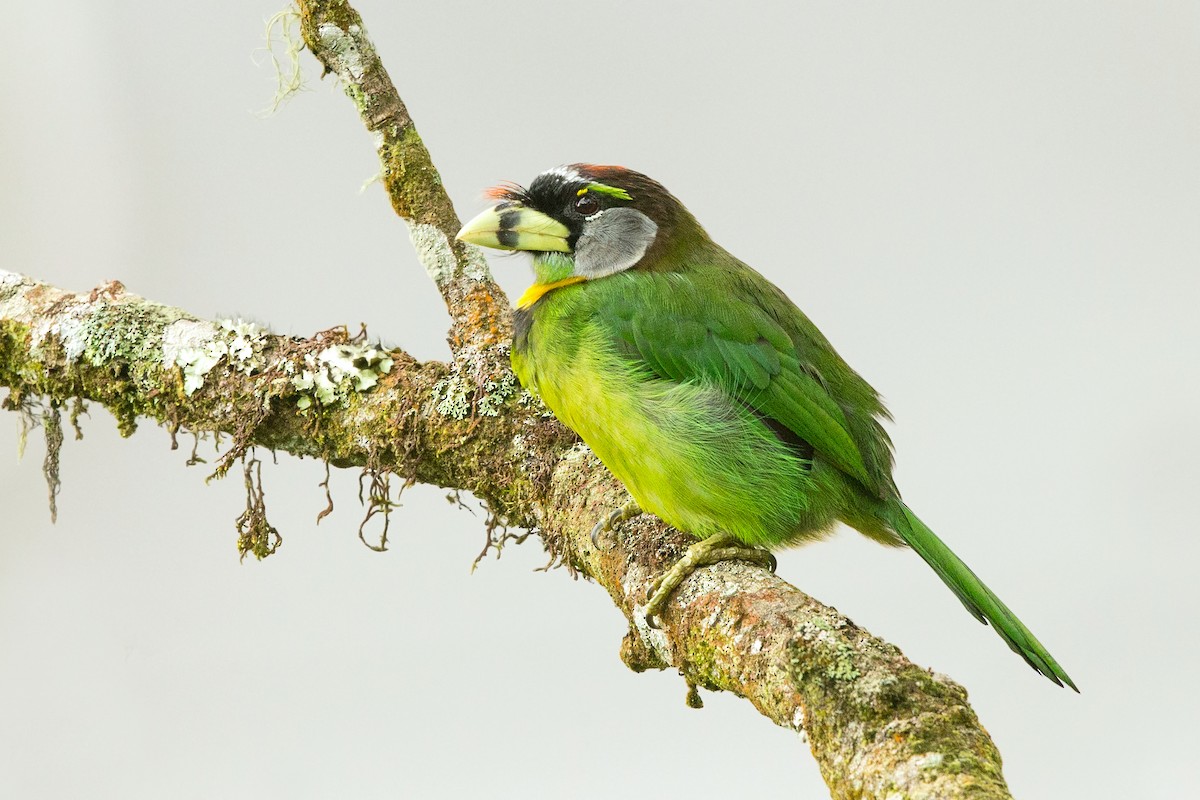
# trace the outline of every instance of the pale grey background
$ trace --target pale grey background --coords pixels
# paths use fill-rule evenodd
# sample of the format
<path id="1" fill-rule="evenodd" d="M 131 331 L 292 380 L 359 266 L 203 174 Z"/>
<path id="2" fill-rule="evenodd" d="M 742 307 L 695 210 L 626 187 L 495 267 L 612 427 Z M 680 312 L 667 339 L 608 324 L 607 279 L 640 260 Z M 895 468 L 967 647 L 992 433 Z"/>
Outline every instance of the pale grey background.
<path id="1" fill-rule="evenodd" d="M 623 163 L 657 176 L 695 211 L 716 239 L 780 284 L 891 402 L 904 496 L 1020 613 L 1080 683 L 1082 696 L 1052 687 L 971 619 L 915 554 L 885 550 L 853 534 L 781 556 L 780 574 L 964 685 L 1004 755 L 1009 783 L 1020 798 L 1176 797 L 1197 779 L 1196 510 L 1200 440 L 1196 253 L 1200 238 L 1200 20 L 1195 3 L 741 3 L 719 10 L 685 3 L 399 3 L 360 0 L 360 8 L 464 217 L 481 208 L 480 188 L 573 160 Z M 353 474 L 335 476 L 336 513 L 318 528 L 320 465 L 287 457 L 265 471 L 268 507 L 287 542 L 270 562 L 237 564 L 232 526 L 243 501 L 237 476 L 209 486 L 153 425 L 124 442 L 97 407 L 81 441 L 65 445 L 59 524 L 48 524 L 38 435 L 16 463 L 16 416 L 0 415 L 0 795 L 177 798 L 718 796 L 730 791 L 822 797 L 825 791 L 805 746 L 733 697 L 707 695 L 704 712 L 688 710 L 677 675 L 628 673 L 616 657 L 622 621 L 596 586 L 532 572 L 545 558 L 532 542 L 467 575 L 483 537 L 481 518 L 452 508 L 437 489 L 415 488 L 405 496 L 389 555 L 359 545 Z M 296 335 L 358 321 L 422 358 L 443 356 L 446 316 L 379 187 L 357 191 L 378 166 L 351 105 L 305 61 L 311 89 L 268 120 L 255 116 L 273 94 L 271 69 L 253 63 L 273 2 L 71 2 L 5 4 L 0 69 L 0 264 L 78 291 L 117 277 L 133 292 L 210 317 L 241 314 Z M 523 259 L 493 262 L 510 293 L 529 280 Z"/>

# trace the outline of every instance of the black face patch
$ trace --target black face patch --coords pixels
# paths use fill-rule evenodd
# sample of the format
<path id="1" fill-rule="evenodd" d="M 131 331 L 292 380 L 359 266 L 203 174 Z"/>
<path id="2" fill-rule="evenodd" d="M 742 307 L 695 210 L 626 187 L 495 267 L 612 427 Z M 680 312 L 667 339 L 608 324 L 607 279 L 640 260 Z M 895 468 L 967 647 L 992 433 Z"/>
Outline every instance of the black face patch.
<path id="1" fill-rule="evenodd" d="M 606 209 L 626 205 L 627 201 L 602 192 L 590 191 L 584 192 L 597 181 L 591 176 L 572 167 L 561 167 L 541 173 L 517 199 L 529 206 L 563 223 L 572 233 L 571 244 L 580 236 L 584 219 Z M 581 204 L 579 199 L 586 196 L 590 202 Z"/>
<path id="2" fill-rule="evenodd" d="M 528 188 L 513 184 L 505 184 L 491 191 L 491 196 L 500 201 L 496 207 L 501 217 L 497 239 L 502 246 L 512 247 L 516 240 L 507 230 L 513 223 L 508 221 L 507 208 L 519 205 L 539 212 L 563 224 L 568 230 L 567 245 L 574 252 L 578 252 L 589 219 L 594 223 L 598 215 L 611 210 L 628 208 L 636 211 L 641 204 L 634 201 L 643 190 L 651 191 L 657 185 L 635 172 L 619 168 L 577 164 L 550 169 L 536 176 Z M 635 192 L 623 188 L 627 182 L 640 180 Z M 651 218 L 649 227 L 652 233 L 658 224 Z M 632 239 L 635 245 L 644 240 L 643 236 Z M 594 234 L 601 232 L 593 225 L 589 230 Z"/>

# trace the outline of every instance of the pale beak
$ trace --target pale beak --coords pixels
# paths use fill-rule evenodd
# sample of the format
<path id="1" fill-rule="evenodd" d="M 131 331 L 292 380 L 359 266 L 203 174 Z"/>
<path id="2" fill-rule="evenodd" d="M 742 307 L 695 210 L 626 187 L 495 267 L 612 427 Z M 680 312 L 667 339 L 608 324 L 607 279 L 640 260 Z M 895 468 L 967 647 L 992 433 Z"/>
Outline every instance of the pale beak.
<path id="1" fill-rule="evenodd" d="M 552 251 L 568 253 L 572 251 L 568 241 L 571 233 L 565 225 L 542 213 L 511 201 L 507 201 L 483 212 L 469 222 L 458 232 L 456 239 L 480 246 L 506 250 L 518 250 L 543 252 Z"/>

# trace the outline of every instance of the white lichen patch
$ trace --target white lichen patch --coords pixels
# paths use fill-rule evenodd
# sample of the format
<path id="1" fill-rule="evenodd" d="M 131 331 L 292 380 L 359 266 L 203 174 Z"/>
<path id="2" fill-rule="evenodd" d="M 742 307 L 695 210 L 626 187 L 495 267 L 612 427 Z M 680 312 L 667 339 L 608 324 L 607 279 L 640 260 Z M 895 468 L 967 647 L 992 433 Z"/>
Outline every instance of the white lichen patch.
<path id="1" fill-rule="evenodd" d="M 27 298 L 28 291 L 34 285 L 22 276 L 7 272 L 0 272 L 0 301 L 0 318 L 28 324 L 36 321 L 37 315 L 33 310 Z"/>
<path id="2" fill-rule="evenodd" d="M 292 386 L 301 393 L 296 405 L 301 409 L 306 409 L 314 405 L 326 406 L 346 402 L 352 393 L 367 391 L 376 385 L 380 377 L 391 371 L 394 362 L 388 352 L 376 346 L 353 344 L 341 344 L 329 347 L 315 354 L 310 353 L 304 356 L 304 366 L 291 379 Z"/>
<path id="3" fill-rule="evenodd" d="M 88 316 L 94 309 L 93 304 L 77 299 L 72 299 L 56 308 L 53 314 L 41 317 L 31 326 L 31 354 L 40 358 L 42 354 L 41 346 L 51 335 L 61 344 L 68 363 L 75 363 L 87 348 L 89 341 L 84 327 Z"/>
<path id="4" fill-rule="evenodd" d="M 454 277 L 457 261 L 449 239 L 441 230 L 431 224 L 419 223 L 410 226 L 410 239 L 419 259 L 429 276 L 438 286 L 442 286 Z"/>
<path id="5" fill-rule="evenodd" d="M 202 349 L 217 336 L 217 328 L 210 322 L 186 319 L 181 319 L 168 326 L 163 332 L 162 347 L 163 352 L 162 359 L 163 366 L 168 368 L 184 363 L 187 359 L 183 355 L 186 351 Z"/>
<path id="6" fill-rule="evenodd" d="M 650 627 L 646 615 L 646 606 L 634 603 L 632 617 L 633 626 L 646 648 L 655 653 L 662 662 L 669 664 L 674 663 L 672 656 L 670 642 L 664 631 Z M 641 587 L 647 583 L 648 577 L 643 569 L 637 565 L 630 565 L 623 578 L 622 591 L 626 597 L 633 597 L 634 593 L 642 591 Z"/>
<path id="7" fill-rule="evenodd" d="M 460 265 L 448 237 L 437 227 L 424 223 L 410 224 L 410 238 L 420 261 L 433 281 L 440 287 L 453 280 Z M 462 276 L 473 281 L 490 280 L 491 274 L 486 261 L 480 250 L 474 247 L 467 247 L 461 267 Z"/>
<path id="8" fill-rule="evenodd" d="M 911 757 L 898 765 L 893 769 L 891 779 L 893 785 L 900 787 L 910 787 L 916 785 L 921 779 L 921 772 L 939 767 L 944 762 L 944 756 L 940 753 L 930 752 Z M 896 791 L 887 795 L 888 800 L 901 800 L 909 795 L 903 792 Z"/>
<path id="9" fill-rule="evenodd" d="M 484 392 L 477 405 L 479 413 L 485 416 L 498 416 L 503 404 L 515 394 L 519 388 L 516 376 L 511 372 L 505 372 L 498 379 L 485 381 Z"/>
<path id="10" fill-rule="evenodd" d="M 472 348 L 463 348 L 460 352 L 460 357 L 452 363 L 449 376 L 437 382 L 433 387 L 434 407 L 438 414 L 458 420 L 465 419 L 473 413 L 485 416 L 499 416 L 503 406 L 518 394 L 520 386 L 515 376 L 508 367 L 508 345 L 499 345 L 492 349 L 483 351 Z"/>
<path id="11" fill-rule="evenodd" d="M 204 385 L 206 375 L 224 358 L 231 369 L 247 374 L 257 373 L 267 366 L 262 352 L 267 339 L 266 330 L 254 323 L 238 320 L 225 319 L 215 324 L 190 320 L 179 320 L 168 326 L 163 335 L 163 362 L 166 367 L 177 366 L 183 371 L 185 395 L 190 396 Z"/>
<path id="12" fill-rule="evenodd" d="M 910 764 L 919 770 L 923 770 L 932 769 L 940 766 L 944 760 L 944 754 L 933 752 L 910 758 Z"/>
<path id="13" fill-rule="evenodd" d="M 526 407 L 535 412 L 539 416 L 547 418 L 554 418 L 554 413 L 544 403 L 539 396 L 528 389 L 522 389 L 516 401 L 522 406 Z"/>
<path id="14" fill-rule="evenodd" d="M 641 605 L 635 605 L 632 616 L 634 625 L 642 642 L 664 663 L 669 664 L 673 663 L 670 643 L 665 632 L 658 629 L 651 628 L 647 621 L 646 614 L 646 607 Z"/>
<path id="15" fill-rule="evenodd" d="M 833 632 L 834 626 L 822 620 L 812 623 L 807 623 L 801 626 L 801 633 L 805 640 L 819 645 L 828 651 L 832 657 L 832 663 L 825 669 L 825 677 L 835 680 L 850 681 L 860 678 L 860 673 L 854 662 L 855 652 L 852 646 Z M 836 627 L 842 627 L 843 623 L 839 620 Z"/>
<path id="16" fill-rule="evenodd" d="M 39 284 L 23 275 L 6 271 L 0 271 L 0 317 L 30 325 L 31 353 L 39 359 L 42 355 L 42 346 L 48 337 L 53 336 L 61 342 L 65 350 L 68 361 L 75 362 L 87 345 L 81 333 L 84 318 L 93 306 L 81 298 L 73 297 L 63 292 L 45 287 L 34 302 L 30 298 Z M 45 310 L 52 305 L 54 310 L 51 314 Z"/>
<path id="17" fill-rule="evenodd" d="M 476 281 L 490 280 L 491 274 L 485 258 L 479 248 L 476 247 L 466 248 L 466 255 L 462 270 L 464 277 Z"/>
<path id="18" fill-rule="evenodd" d="M 10 289 L 23 283 L 28 279 L 20 274 L 8 271 L 0 270 L 0 290 L 6 289 Z"/>
<path id="19" fill-rule="evenodd" d="M 265 366 L 262 349 L 266 341 L 266 330 L 254 323 L 242 321 L 222 320 L 218 325 L 232 337 L 229 341 L 228 352 L 231 363 L 238 371 L 249 374 L 259 371 Z"/>
<path id="20" fill-rule="evenodd" d="M 856 697 L 865 702 L 873 703 L 886 692 L 890 691 L 899 683 L 899 679 L 894 675 L 880 670 L 872 670 L 858 678 L 855 683 L 854 690 Z"/>
<path id="21" fill-rule="evenodd" d="M 567 463 L 584 461 L 593 467 L 603 467 L 604 465 L 600 460 L 586 444 L 582 442 L 577 442 L 567 451 L 563 455 L 561 459 L 562 463 Z"/>
<path id="22" fill-rule="evenodd" d="M 730 560 L 699 568 L 692 572 L 676 590 L 676 595 L 687 603 L 700 596 L 709 595 L 721 597 L 730 597 L 743 591 L 748 582 L 755 579 L 750 567 L 743 562 Z"/>
<path id="23" fill-rule="evenodd" d="M 432 390 L 437 401 L 435 407 L 436 411 L 443 416 L 458 420 L 465 419 L 470 413 L 469 388 L 460 375 L 455 374 L 449 378 L 438 381 L 434 386 Z"/>
<path id="24" fill-rule="evenodd" d="M 363 58 L 356 39 L 361 33 L 360 26 L 351 25 L 348 33 L 335 24 L 327 22 L 318 26 L 318 36 L 323 47 L 331 53 L 336 65 L 336 71 L 343 80 L 358 82 L 362 79 L 364 70 Z"/>
<path id="25" fill-rule="evenodd" d="M 202 347 L 187 347 L 176 350 L 168 365 L 181 367 L 183 375 L 183 387 L 185 394 L 189 396 L 203 386 L 205 376 L 220 360 L 222 356 L 213 340 Z"/>

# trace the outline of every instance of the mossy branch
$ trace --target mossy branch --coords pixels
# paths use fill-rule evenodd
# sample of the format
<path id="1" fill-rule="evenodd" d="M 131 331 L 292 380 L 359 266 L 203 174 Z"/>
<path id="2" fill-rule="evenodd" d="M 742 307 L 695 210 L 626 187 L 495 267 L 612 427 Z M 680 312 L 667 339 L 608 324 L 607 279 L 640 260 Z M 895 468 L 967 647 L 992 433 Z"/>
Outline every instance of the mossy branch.
<path id="1" fill-rule="evenodd" d="M 245 546 L 261 558 L 276 546 L 276 531 L 254 513 L 261 504 L 253 494 L 259 466 L 247 452 L 257 446 L 474 493 L 486 502 L 497 525 L 536 528 L 553 561 L 601 583 L 630 624 L 621 656 L 632 669 L 677 668 L 690 686 L 733 691 L 779 725 L 805 733 L 835 797 L 1006 797 L 997 751 L 967 704 L 964 689 L 907 661 L 899 652 L 780 579 L 747 563 L 729 562 L 700 570 L 682 584 L 665 611 L 663 631 L 647 628 L 643 609 L 650 583 L 685 550 L 689 538 L 646 516 L 622 525 L 601 550 L 591 546 L 592 522 L 625 500 L 624 490 L 587 450 L 509 378 L 494 379 L 507 347 L 467 348 L 451 363 L 417 361 L 400 351 L 382 351 L 338 328 L 304 339 L 279 336 L 232 320 L 208 322 L 128 293 L 117 283 L 78 295 L 0 270 L 0 385 L 10 388 L 6 407 L 26 410 L 37 400 L 52 409 L 79 398 L 101 403 L 113 412 L 123 433 L 130 434 L 140 419 L 150 419 L 174 432 L 231 436 L 219 473 L 241 458 L 250 494 L 243 522 L 263 535 Z"/>
<path id="2" fill-rule="evenodd" d="M 146 301 L 114 283 L 85 294 L 72 294 L 13 273 L 0 271 L 0 384 L 11 388 L 6 405 L 17 410 L 30 398 L 41 398 L 55 407 L 74 397 L 99 402 L 113 413 L 124 436 L 133 433 L 139 419 L 147 418 L 176 432 L 231 435 L 234 458 L 255 446 L 320 458 L 340 467 L 357 466 L 394 473 L 410 480 L 486 493 L 496 516 L 516 526 L 532 524 L 524 498 L 531 493 L 528 475 L 547 471 L 532 464 L 513 470 L 523 459 L 522 441 L 531 435 L 573 441 L 571 434 L 541 418 L 534 404 L 516 402 L 520 390 L 506 364 L 506 346 L 498 345 L 482 353 L 472 350 L 453 363 L 417 362 L 402 351 L 384 351 L 338 327 L 305 339 L 279 336 L 238 320 L 203 321 L 177 309 Z M 479 485 L 470 475 L 519 476 Z"/>
<path id="3" fill-rule="evenodd" d="M 357 14 L 345 1 L 311 2 L 299 1 L 305 44 L 341 82 L 375 140 L 392 206 L 411 225 L 414 245 L 452 312 L 452 362 L 419 362 L 400 351 L 385 352 L 339 328 L 304 339 L 278 336 L 239 321 L 205 321 L 127 293 L 116 282 L 82 295 L 0 270 L 0 384 L 10 389 L 4 405 L 26 415 L 39 403 L 45 408 L 53 443 L 62 439 L 57 409 L 69 400 L 99 401 L 113 412 L 123 433 L 132 433 L 139 419 L 151 419 L 174 433 L 227 434 L 232 438 L 217 475 L 241 460 L 248 493 L 247 512 L 238 520 L 246 551 L 264 557 L 278 545 L 277 532 L 266 522 L 254 446 L 319 458 L 338 467 L 363 467 L 386 486 L 386 476 L 472 491 L 489 506 L 489 536 L 503 525 L 536 529 L 552 560 L 603 585 L 630 625 L 620 653 L 630 669 L 675 668 L 685 678 L 690 703 L 699 704 L 698 687 L 735 692 L 780 726 L 805 734 L 834 798 L 1008 798 L 997 751 L 970 708 L 963 688 L 906 660 L 898 650 L 773 575 L 745 563 L 727 562 L 699 570 L 682 583 L 664 611 L 662 631 L 647 627 L 643 609 L 649 586 L 685 549 L 690 538 L 647 516 L 624 524 L 597 550 L 588 536 L 594 521 L 626 500 L 625 491 L 578 440 L 520 390 L 507 366 L 508 311 L 479 254 L 452 240 L 459 223 L 428 155 Z M 56 491 L 57 462 L 47 458 L 47 476 Z"/>
<path id="4" fill-rule="evenodd" d="M 381 163 L 381 176 L 395 212 L 409 223 L 412 242 L 429 274 L 441 292 L 454 322 L 450 334 L 451 349 L 467 346 L 483 347 L 510 339 L 508 307 L 502 290 L 493 282 L 485 261 L 477 249 L 453 239 L 461 225 L 448 194 L 408 111 L 369 38 L 361 16 L 345 0 L 300 0 L 301 32 L 306 46 L 323 66 L 323 75 L 335 75 L 356 107 L 363 122 L 373 137 Z"/>

